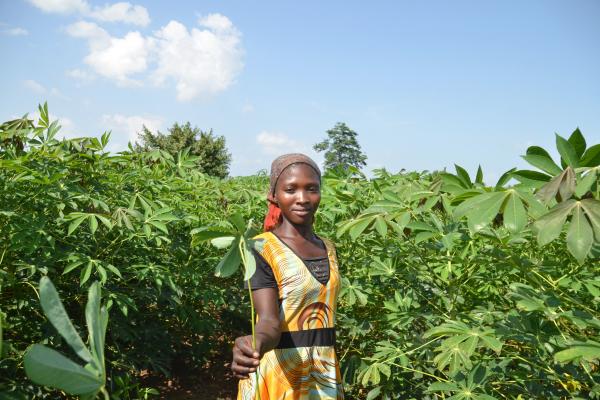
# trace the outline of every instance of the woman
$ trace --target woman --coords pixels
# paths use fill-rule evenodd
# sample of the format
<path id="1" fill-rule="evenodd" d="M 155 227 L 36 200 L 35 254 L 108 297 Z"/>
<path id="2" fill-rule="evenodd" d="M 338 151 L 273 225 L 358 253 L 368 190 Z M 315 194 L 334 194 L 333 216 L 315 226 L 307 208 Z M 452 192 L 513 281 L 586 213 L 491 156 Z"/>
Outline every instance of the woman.
<path id="1" fill-rule="evenodd" d="M 319 168 L 313 160 L 303 154 L 288 154 L 273 160 L 270 178 L 269 211 L 265 220 L 265 233 L 257 236 L 258 242 L 256 255 L 257 265 L 256 273 L 250 280 L 254 305 L 258 316 L 256 327 L 256 348 L 252 348 L 252 336 L 237 337 L 233 351 L 232 371 L 239 379 L 238 400 L 254 400 L 258 390 L 261 400 L 290 400 L 343 399 L 340 370 L 335 353 L 335 316 L 340 280 L 335 249 L 328 240 L 317 237 L 313 231 L 314 215 L 319 205 L 321 176 Z"/>

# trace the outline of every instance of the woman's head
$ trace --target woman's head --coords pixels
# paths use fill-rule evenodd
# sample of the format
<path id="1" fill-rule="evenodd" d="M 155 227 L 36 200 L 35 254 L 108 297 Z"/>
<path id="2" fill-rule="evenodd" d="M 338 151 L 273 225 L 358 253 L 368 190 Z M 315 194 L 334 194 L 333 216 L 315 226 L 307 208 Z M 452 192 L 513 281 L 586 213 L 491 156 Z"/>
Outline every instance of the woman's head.
<path id="1" fill-rule="evenodd" d="M 320 201 L 320 187 L 321 175 L 317 164 L 310 158 L 302 154 L 295 153 L 282 156 L 273 161 L 271 170 L 270 189 L 267 197 L 269 201 L 269 211 L 265 219 L 264 227 L 265 231 L 270 231 L 282 222 L 284 218 L 291 223 L 297 225 L 308 225 L 312 223 Z"/>

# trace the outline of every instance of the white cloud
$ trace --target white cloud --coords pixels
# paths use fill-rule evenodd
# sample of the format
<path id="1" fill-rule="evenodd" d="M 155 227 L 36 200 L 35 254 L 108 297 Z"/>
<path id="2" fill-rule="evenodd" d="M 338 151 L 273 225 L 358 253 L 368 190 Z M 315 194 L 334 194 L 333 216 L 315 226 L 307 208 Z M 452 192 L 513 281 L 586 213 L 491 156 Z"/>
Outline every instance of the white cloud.
<path id="1" fill-rule="evenodd" d="M 48 13 L 52 13 L 69 14 L 78 12 L 81 13 L 86 13 L 89 9 L 89 4 L 84 0 L 27 0 L 32 4 L 43 11 Z"/>
<path id="2" fill-rule="evenodd" d="M 94 74 L 88 71 L 79 69 L 72 69 L 65 72 L 67 76 L 72 78 L 81 83 L 85 83 L 90 82 L 95 79 L 95 78 Z"/>
<path id="3" fill-rule="evenodd" d="M 178 101 L 188 101 L 201 96 L 207 97 L 225 90 L 234 83 L 237 76 L 243 67 L 243 50 L 241 46 L 241 34 L 227 17 L 219 14 L 212 14 L 198 20 L 201 29 L 195 27 L 190 30 L 178 21 L 171 21 L 152 35 L 145 36 L 138 32 L 130 32 L 121 38 L 112 36 L 104 29 L 92 22 L 80 21 L 67 27 L 66 32 L 71 36 L 88 40 L 89 52 L 84 61 L 95 73 L 115 81 L 122 86 L 142 85 L 148 81 L 160 86 L 171 82 L 175 84 Z M 81 70 L 74 70 L 73 76 L 82 76 Z"/>
<path id="4" fill-rule="evenodd" d="M 63 94 L 60 90 L 56 88 L 52 88 L 49 90 L 41 84 L 34 80 L 26 80 L 22 82 L 26 88 L 37 94 L 48 94 L 54 97 L 65 100 L 69 100 L 69 98 Z"/>
<path id="5" fill-rule="evenodd" d="M 10 36 L 24 36 L 29 34 L 29 33 L 26 29 L 18 27 L 14 27 L 16 28 L 11 28 L 3 30 L 2 29 L 2 33 L 3 33 Z"/>
<path id="6" fill-rule="evenodd" d="M 164 120 L 160 117 L 150 116 L 141 116 L 137 115 L 127 116 L 120 114 L 114 114 L 112 115 L 103 115 L 102 118 L 103 125 L 107 127 L 107 129 L 112 131 L 112 138 L 119 142 L 124 144 L 129 141 L 133 143 L 138 140 L 138 132 L 142 132 L 142 127 L 146 126 L 149 130 L 154 131 L 161 129 Z"/>
<path id="7" fill-rule="evenodd" d="M 302 143 L 293 139 L 282 133 L 262 131 L 256 137 L 256 141 L 261 147 L 264 153 L 271 156 L 278 156 L 282 154 L 297 152 L 307 152 L 307 147 Z"/>
<path id="8" fill-rule="evenodd" d="M 199 96 L 213 95 L 226 89 L 235 82 L 236 77 L 243 67 L 243 51 L 241 47 L 241 35 L 228 18 L 219 14 L 212 14 L 198 20 L 199 25 L 205 29 L 192 28 L 190 32 L 185 26 L 176 21 L 171 21 L 156 33 L 157 43 L 158 65 L 153 77 L 156 83 L 161 84 L 169 80 L 175 80 L 178 101 L 188 101 Z"/>
<path id="9" fill-rule="evenodd" d="M 96 7 L 93 11 L 88 14 L 88 16 L 99 21 L 110 22 L 122 22 L 142 26 L 147 26 L 150 22 L 149 13 L 145 7 L 138 5 L 133 5 L 127 2 L 121 2 L 110 5 L 106 5 L 103 7 Z"/>
<path id="10" fill-rule="evenodd" d="M 246 114 L 254 112 L 254 106 L 251 104 L 247 103 L 245 104 L 244 104 L 241 111 L 242 111 L 242 113 Z"/>
<path id="11" fill-rule="evenodd" d="M 25 80 L 23 83 L 26 88 L 38 94 L 42 94 L 46 93 L 46 88 L 42 85 L 34 80 Z"/>
<path id="12" fill-rule="evenodd" d="M 139 81 L 130 77 L 130 75 L 143 72 L 147 69 L 149 53 L 152 47 L 152 39 L 146 39 L 138 32 L 129 32 L 122 38 L 113 37 L 95 23 L 81 21 L 67 27 L 67 33 L 72 36 L 87 39 L 90 51 L 84 60 L 96 73 L 105 77 L 116 80 L 119 85 L 123 86 L 140 85 Z"/>
<path id="13" fill-rule="evenodd" d="M 112 4 L 107 4 L 101 7 L 91 7 L 88 1 L 84 0 L 27 0 L 32 4 L 46 13 L 71 14 L 77 13 L 82 16 L 105 22 L 120 22 L 143 26 L 147 26 L 150 22 L 149 13 L 145 7 L 138 5 L 133 5 L 128 2 L 119 2 Z"/>

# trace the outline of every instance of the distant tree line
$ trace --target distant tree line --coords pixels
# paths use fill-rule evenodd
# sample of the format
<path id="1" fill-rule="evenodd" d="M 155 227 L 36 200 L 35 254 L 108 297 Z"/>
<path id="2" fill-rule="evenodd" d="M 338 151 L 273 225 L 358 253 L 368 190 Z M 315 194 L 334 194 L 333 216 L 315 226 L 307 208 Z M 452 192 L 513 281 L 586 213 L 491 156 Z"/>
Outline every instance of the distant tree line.
<path id="1" fill-rule="evenodd" d="M 232 159 L 227 149 L 225 137 L 214 134 L 212 129 L 205 131 L 191 125 L 189 121 L 184 124 L 175 123 L 164 133 L 159 131 L 153 132 L 144 126 L 138 136 L 140 141 L 134 147 L 136 151 L 162 150 L 174 156 L 180 151 L 186 148 L 190 148 L 190 154 L 198 157 L 196 162 L 199 170 L 208 175 L 223 178 L 228 177 L 230 164 Z M 316 152 L 324 152 L 325 161 L 324 170 L 337 169 L 348 170 L 350 166 L 359 169 L 365 167 L 367 157 L 362 151 L 357 139 L 358 134 L 342 122 L 337 122 L 333 128 L 326 131 L 327 138 L 312 147 Z M 289 149 L 293 153 L 296 149 Z"/>

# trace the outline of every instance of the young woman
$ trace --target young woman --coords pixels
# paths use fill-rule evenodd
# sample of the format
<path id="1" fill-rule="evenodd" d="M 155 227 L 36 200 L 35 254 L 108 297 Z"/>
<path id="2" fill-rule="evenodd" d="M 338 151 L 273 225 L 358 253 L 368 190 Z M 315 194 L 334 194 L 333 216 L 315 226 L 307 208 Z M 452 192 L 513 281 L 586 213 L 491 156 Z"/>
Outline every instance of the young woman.
<path id="1" fill-rule="evenodd" d="M 327 239 L 319 238 L 313 231 L 314 216 L 321 199 L 320 191 L 321 177 L 320 170 L 313 160 L 303 154 L 288 154 L 274 160 L 271 168 L 268 215 L 265 219 L 264 233 L 257 236 L 259 243 L 255 257 L 257 261 L 256 273 L 250 280 L 254 305 L 259 318 L 256 324 L 256 348 L 252 347 L 252 335 L 237 337 L 233 350 L 232 372 L 239 378 L 238 400 L 254 400 L 258 390 L 261 400 L 299 400 L 344 399 L 340 371 L 335 352 L 335 317 L 340 281 L 337 260 L 334 247 Z"/>

